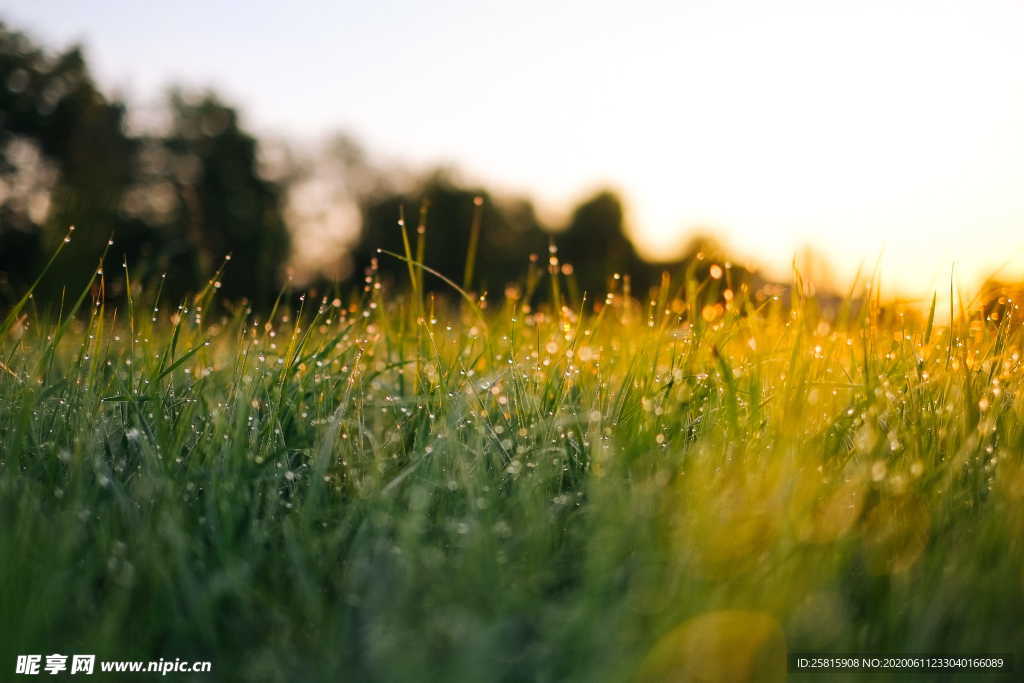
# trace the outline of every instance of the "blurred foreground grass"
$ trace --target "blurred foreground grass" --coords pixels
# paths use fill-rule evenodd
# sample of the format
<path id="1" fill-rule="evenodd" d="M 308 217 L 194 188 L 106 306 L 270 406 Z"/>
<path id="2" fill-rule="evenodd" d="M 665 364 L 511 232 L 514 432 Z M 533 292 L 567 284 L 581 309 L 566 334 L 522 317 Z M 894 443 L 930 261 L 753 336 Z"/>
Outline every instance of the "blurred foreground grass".
<path id="1" fill-rule="evenodd" d="M 106 275 L 46 314 L 27 298 L 0 327 L 0 663 L 11 668 L 18 653 L 83 652 L 110 659 L 211 659 L 215 670 L 194 680 L 383 681 L 473 681 L 784 680 L 786 651 L 1021 652 L 1024 635 L 1024 404 L 1020 391 L 1022 331 L 1009 301 L 998 316 L 957 312 L 950 324 L 878 305 L 870 287 L 827 315 L 813 300 L 766 298 L 731 288 L 726 267 L 702 285 L 680 273 L 645 301 L 626 296 L 622 279 L 596 305 L 572 300 L 556 272 L 537 271 L 495 303 L 474 295 L 437 300 L 424 294 L 425 271 L 412 266 L 407 294 L 388 293 L 370 273 L 360 296 L 284 302 L 268 318 L 215 302 L 216 282 L 181 306 L 159 301 L 159 287 L 130 286 L 115 303 L 99 295 Z"/>

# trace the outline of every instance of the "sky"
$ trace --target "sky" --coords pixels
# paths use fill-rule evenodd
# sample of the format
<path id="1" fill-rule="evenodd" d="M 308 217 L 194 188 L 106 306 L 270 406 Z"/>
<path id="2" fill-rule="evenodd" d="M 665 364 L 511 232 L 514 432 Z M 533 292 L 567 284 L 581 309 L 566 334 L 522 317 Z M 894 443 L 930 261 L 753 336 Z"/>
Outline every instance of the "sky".
<path id="1" fill-rule="evenodd" d="M 0 16 L 54 48 L 80 40 L 101 85 L 137 104 L 154 103 L 170 83 L 215 87 L 244 111 L 246 124 L 259 133 L 312 142 L 340 129 L 358 136 L 372 154 L 413 164 L 454 163 L 469 177 L 508 192 L 532 194 L 554 216 L 599 187 L 616 187 L 626 198 L 633 237 L 648 257 L 670 257 L 694 230 L 714 230 L 738 254 L 784 276 L 794 254 L 810 244 L 831 261 L 840 280 L 879 264 L 883 286 L 912 297 L 948 288 L 951 268 L 966 285 L 997 271 L 1004 276 L 1024 276 L 1024 44 L 1024 2 L 1017 0 L 826 2 L 820 0 L 627 2 L 509 0 L 237 2 L 182 0 L 172 3 L 76 0 L 1 0 Z"/>

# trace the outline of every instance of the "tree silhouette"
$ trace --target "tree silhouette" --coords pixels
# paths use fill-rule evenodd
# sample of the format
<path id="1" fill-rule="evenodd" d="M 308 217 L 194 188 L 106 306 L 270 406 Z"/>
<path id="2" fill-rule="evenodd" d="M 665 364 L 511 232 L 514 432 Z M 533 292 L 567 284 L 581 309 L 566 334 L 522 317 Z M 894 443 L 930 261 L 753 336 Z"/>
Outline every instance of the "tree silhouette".
<path id="1" fill-rule="evenodd" d="M 157 142 L 159 160 L 157 176 L 173 187 L 175 205 L 171 213 L 172 234 L 180 241 L 173 263 L 195 283 L 211 275 L 228 253 L 234 260 L 223 282 L 222 294 L 230 299 L 248 298 L 258 304 L 265 304 L 273 298 L 279 286 L 280 271 L 288 252 L 288 236 L 282 213 L 282 189 L 277 185 L 261 177 L 258 168 L 256 139 L 240 127 L 237 112 L 211 92 L 192 97 L 175 90 L 170 97 L 172 124 L 170 132 Z"/>
<path id="2" fill-rule="evenodd" d="M 541 228 L 530 205 L 521 201 L 507 206 L 497 203 L 485 190 L 461 187 L 444 171 L 430 174 L 412 193 L 391 193 L 369 199 L 363 207 L 363 230 L 353 255 L 359 275 L 377 256 L 382 276 L 401 282 L 406 270 L 405 264 L 391 257 L 378 255 L 378 249 L 403 254 L 402 236 L 397 222 L 401 212 L 405 212 L 408 233 L 414 248 L 420 230 L 425 242 L 424 263 L 457 283 L 462 284 L 474 216 L 479 211 L 479 242 L 471 288 L 477 291 L 498 291 L 525 271 L 531 254 L 546 251 L 547 235 Z M 443 289 L 447 285 L 427 275 L 424 285 L 433 289 Z"/>
<path id="3" fill-rule="evenodd" d="M 109 234 L 116 236 L 112 259 L 126 258 L 141 279 L 167 271 L 166 295 L 175 298 L 201 287 L 229 253 L 234 257 L 220 288 L 227 299 L 246 298 L 259 307 L 272 302 L 289 256 L 290 241 L 284 214 L 284 196 L 294 178 L 279 175 L 272 179 L 260 172 L 257 140 L 241 126 L 238 112 L 212 92 L 168 94 L 169 129 L 134 138 L 125 131 L 126 107 L 100 93 L 77 46 L 52 56 L 20 33 L 0 24 L 0 274 L 24 283 L 38 267 L 38 256 L 64 237 L 68 225 L 77 225 L 75 244 L 62 258 L 62 276 L 51 283 L 49 293 L 63 286 L 78 287 L 90 275 Z M 587 291 L 592 302 L 605 294 L 615 273 L 629 276 L 634 295 L 642 298 L 665 270 L 711 284 L 700 289 L 701 299 L 710 301 L 753 279 L 751 273 L 738 266 L 723 268 L 729 260 L 712 239 L 695 238 L 684 256 L 671 263 L 651 264 L 642 259 L 629 238 L 622 200 L 611 190 L 598 191 L 575 207 L 567 224 L 555 233 L 542 225 L 529 201 L 499 199 L 484 189 L 463 184 L 447 169 L 434 170 L 409 185 L 401 173 L 375 168 L 355 141 L 342 135 L 326 147 L 331 163 L 323 170 L 336 184 L 353 223 L 358 204 L 362 232 L 349 254 L 336 254 L 337 273 L 349 272 L 356 279 L 374 262 L 382 276 L 402 286 L 407 276 L 407 265 L 392 257 L 378 255 L 378 248 L 400 254 L 405 250 L 397 221 L 403 211 L 414 251 L 423 243 L 423 262 L 446 277 L 473 290 L 500 295 L 507 283 L 521 280 L 534 254 L 547 263 L 549 241 L 557 245 L 558 275 L 567 279 L 570 298 Z M 423 284 L 436 291 L 448 288 L 441 280 L 427 275 Z M 289 218 L 301 223 L 301 212 L 290 211 Z M 331 257 L 322 257 L 316 267 L 331 263 Z M 348 257 L 355 268 L 340 267 Z M 345 241 L 336 241 L 331 248 L 342 249 Z M 116 294 L 116 275 L 110 285 Z"/>
<path id="4" fill-rule="evenodd" d="M 76 246 L 62 261 L 63 280 L 52 285 L 76 287 L 95 268 L 96 259 L 109 234 L 127 226 L 119 205 L 133 177 L 136 144 L 124 131 L 125 106 L 106 99 L 95 86 L 78 46 L 51 57 L 24 35 L 0 24 L 0 182 L 6 195 L 0 215 L 0 268 L 20 278 L 37 267 L 37 248 L 51 247 L 64 236 L 68 225 L 77 225 Z"/>
<path id="5" fill-rule="evenodd" d="M 603 190 L 580 203 L 573 211 L 567 227 L 555 236 L 560 261 L 571 265 L 573 274 L 580 289 L 588 292 L 591 300 L 604 294 L 608 289 L 609 279 L 616 273 L 629 275 L 637 288 L 646 287 L 652 279 L 648 265 L 641 260 L 626 233 L 623 204 L 616 194 L 608 190 Z"/>
<path id="6" fill-rule="evenodd" d="M 51 294 L 62 287 L 77 288 L 90 276 L 110 235 L 115 238 L 111 259 L 126 258 L 140 276 L 167 270 L 170 296 L 200 287 L 230 251 L 237 259 L 222 287 L 228 298 L 248 297 L 261 304 L 269 301 L 278 288 L 278 273 L 287 258 L 288 240 L 281 209 L 282 187 L 259 176 L 256 140 L 239 126 L 237 113 L 210 92 L 194 98 L 175 90 L 168 99 L 171 125 L 166 134 L 132 138 L 125 130 L 126 107 L 105 97 L 96 87 L 78 46 L 51 56 L 26 36 L 0 25 L 0 273 L 23 284 L 38 267 L 40 254 L 47 252 L 75 225 L 74 246 L 61 257 L 61 277 L 49 279 L 40 294 Z M 117 290 L 117 269 L 110 269 L 111 288 Z"/>

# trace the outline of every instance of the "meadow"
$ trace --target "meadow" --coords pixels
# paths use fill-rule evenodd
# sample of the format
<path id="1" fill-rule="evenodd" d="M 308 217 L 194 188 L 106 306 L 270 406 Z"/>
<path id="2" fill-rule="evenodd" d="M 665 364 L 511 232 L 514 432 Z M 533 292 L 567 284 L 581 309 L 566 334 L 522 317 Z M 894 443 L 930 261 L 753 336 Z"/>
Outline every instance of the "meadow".
<path id="1" fill-rule="evenodd" d="M 29 293 L 10 308 L 0 327 L 0 646 L 4 668 L 21 652 L 90 652 L 109 659 L 209 659 L 214 672 L 177 680 L 258 681 L 784 681 L 787 652 L 1015 653 L 1024 642 L 1024 396 L 1020 395 L 1023 334 L 1012 299 L 986 310 L 961 300 L 949 312 L 889 305 L 868 277 L 835 306 L 824 306 L 797 281 L 787 293 L 732 286 L 729 264 L 715 264 L 702 282 L 692 272 L 668 273 L 653 292 L 631 292 L 625 273 L 595 297 L 576 292 L 551 251 L 517 284 L 485 296 L 441 278 L 406 251 L 378 257 L 406 261 L 408 278 L 392 286 L 370 272 L 356 290 L 315 296 L 285 291 L 269 316 L 217 296 L 221 281 L 246 264 L 229 261 L 204 290 L 182 302 L 162 300 L 159 280 L 137 284 L 127 267 L 69 285 L 63 301 L 39 302 Z M 59 279 L 61 252 L 41 277 Z"/>

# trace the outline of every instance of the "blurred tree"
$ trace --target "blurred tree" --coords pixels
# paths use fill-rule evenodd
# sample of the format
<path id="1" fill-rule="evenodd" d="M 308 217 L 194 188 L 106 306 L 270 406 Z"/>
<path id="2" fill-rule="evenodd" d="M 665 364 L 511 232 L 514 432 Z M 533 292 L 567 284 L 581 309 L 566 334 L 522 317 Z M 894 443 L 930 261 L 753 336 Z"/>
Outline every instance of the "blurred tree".
<path id="1" fill-rule="evenodd" d="M 988 277 L 982 285 L 974 301 L 969 305 L 969 309 L 976 309 L 978 316 L 989 322 L 1000 323 L 1007 318 L 1020 319 L 1020 302 L 1024 301 L 1024 282 L 1018 281 L 1008 281 L 993 277 Z"/>
<path id="2" fill-rule="evenodd" d="M 650 285 L 653 279 L 653 270 L 638 255 L 626 232 L 623 204 L 616 194 L 608 190 L 602 190 L 580 203 L 573 211 L 567 227 L 555 236 L 559 259 L 564 264 L 569 264 L 580 289 L 589 293 L 589 298 L 593 300 L 608 291 L 609 279 L 616 273 L 629 274 L 636 292 Z"/>
<path id="3" fill-rule="evenodd" d="M 168 130 L 134 138 L 125 132 L 125 106 L 100 94 L 77 46 L 52 57 L 21 34 L 0 24 L 0 269 L 23 283 L 38 266 L 37 254 L 63 237 L 68 224 L 77 225 L 76 244 L 64 257 L 62 277 L 55 285 L 77 287 L 90 273 L 108 235 L 115 234 L 114 259 L 125 256 L 140 277 L 168 271 L 167 295 L 172 298 L 202 286 L 229 252 L 234 258 L 221 287 L 228 299 L 248 298 L 260 306 L 272 301 L 291 247 L 284 212 L 286 190 L 309 175 L 294 161 L 280 156 L 276 163 L 261 164 L 257 140 L 240 126 L 238 113 L 212 92 L 193 95 L 173 90 L 168 99 Z M 567 225 L 554 236 L 543 227 L 528 200 L 498 201 L 483 189 L 464 186 L 447 170 L 437 170 L 408 184 L 398 172 L 376 169 L 352 138 L 340 135 L 327 146 L 325 161 L 302 193 L 293 193 L 287 216 L 309 236 L 296 253 L 310 271 L 340 277 L 346 270 L 341 253 L 358 223 L 362 231 L 349 256 L 358 275 L 377 257 L 378 247 L 401 254 L 403 247 L 397 220 L 403 208 L 414 249 L 423 229 L 424 262 L 460 285 L 469 274 L 473 290 L 500 293 L 505 284 L 521 279 L 533 253 L 546 260 L 549 240 L 557 244 L 561 273 L 569 278 L 571 295 L 586 290 L 592 301 L 606 291 L 613 273 L 629 274 L 637 297 L 658 281 L 661 270 L 685 271 L 702 281 L 712 277 L 712 264 L 727 262 L 719 247 L 695 241 L 681 260 L 664 264 L 645 263 L 628 238 L 622 201 L 611 191 L 600 191 L 576 207 Z M 389 256 L 378 260 L 384 275 L 403 283 L 407 266 Z M 727 268 L 723 283 L 702 289 L 706 298 L 749 275 L 743 269 Z M 466 268 L 474 233 L 478 237 L 473 268 Z M 445 289 L 443 283 L 430 276 L 423 279 L 430 288 Z"/>
<path id="4" fill-rule="evenodd" d="M 708 232 L 698 232 L 690 238 L 681 257 L 676 262 L 662 266 L 671 272 L 674 278 L 679 282 L 692 281 L 696 286 L 696 290 L 689 293 L 696 296 L 699 309 L 731 301 L 737 292 L 741 290 L 751 291 L 764 283 L 757 273 L 738 263 L 720 241 Z"/>
<path id="5" fill-rule="evenodd" d="M 63 280 L 53 286 L 77 287 L 96 265 L 96 259 L 109 234 L 128 225 L 118 207 L 133 176 L 136 144 L 124 131 L 125 109 L 121 103 L 107 100 L 95 86 L 78 46 L 52 57 L 23 35 L 0 24 L 0 193 L 4 199 L 0 215 L 0 268 L 23 280 L 38 265 L 38 247 L 50 247 L 63 237 L 68 225 L 76 225 L 76 248 L 69 251 L 62 263 Z"/>
<path id="6" fill-rule="evenodd" d="M 264 305 L 273 299 L 279 287 L 280 271 L 287 258 L 289 241 L 283 215 L 282 187 L 262 177 L 258 165 L 256 139 L 240 127 L 236 111 L 209 92 L 193 98 L 176 89 L 168 98 L 172 117 L 171 130 L 164 138 L 149 141 L 149 159 L 151 170 L 145 193 L 157 191 L 168 197 L 171 244 L 169 265 L 191 282 L 201 282 L 213 273 L 228 253 L 234 259 L 223 281 L 222 293 L 229 299 L 247 298 L 259 305 Z"/>
<path id="7" fill-rule="evenodd" d="M 291 256 L 298 283 L 316 290 L 325 289 L 353 274 L 351 247 L 359 238 L 363 206 L 387 196 L 397 194 L 395 187 L 396 174 L 378 168 L 351 135 L 339 132 L 309 152 L 293 156 L 291 165 L 294 170 L 288 179 L 286 219 L 293 232 Z"/>
<path id="8" fill-rule="evenodd" d="M 723 244 L 709 232 L 699 231 L 690 237 L 683 251 L 683 255 L 671 265 L 674 270 L 681 269 L 690 273 L 697 282 L 703 282 L 709 279 L 714 279 L 712 273 L 714 266 L 724 267 L 731 264 L 732 259 Z M 719 271 L 715 270 L 715 275 Z"/>
<path id="9" fill-rule="evenodd" d="M 52 56 L 23 34 L 0 24 L 0 272 L 23 285 L 39 267 L 39 257 L 63 238 L 69 225 L 76 225 L 74 244 L 62 257 L 60 278 L 47 279 L 43 294 L 66 286 L 75 290 L 88 278 L 110 234 L 116 238 L 112 259 L 125 257 L 139 276 L 169 271 L 168 292 L 172 297 L 201 286 L 230 251 L 237 260 L 222 284 L 228 298 L 247 297 L 262 305 L 270 301 L 277 289 L 279 271 L 288 256 L 288 240 L 282 213 L 282 185 L 260 177 L 256 140 L 239 126 L 237 113 L 211 93 L 191 98 L 177 90 L 169 96 L 170 126 L 166 134 L 132 138 L 125 130 L 126 109 L 120 102 L 108 100 L 96 87 L 78 46 Z M 116 294 L 117 275 L 110 284 Z"/>
<path id="10" fill-rule="evenodd" d="M 405 264 L 391 257 L 377 254 L 378 248 L 401 254 L 404 248 L 397 221 L 403 208 L 411 244 L 415 251 L 419 229 L 423 231 L 425 264 L 461 285 L 463 280 L 475 212 L 479 212 L 479 243 L 471 286 L 473 290 L 499 292 L 508 283 L 519 278 L 526 269 L 531 253 L 546 252 L 548 238 L 528 203 L 521 201 L 508 206 L 495 202 L 486 191 L 459 186 L 447 171 L 440 170 L 428 175 L 414 192 L 390 193 L 370 198 L 363 206 L 363 227 L 360 239 L 352 253 L 359 274 L 379 255 L 379 270 L 387 277 L 402 283 L 406 268 Z M 440 280 L 427 275 L 424 280 L 426 286 L 435 290 L 447 287 Z"/>
<path id="11" fill-rule="evenodd" d="M 0 277 L 14 279 L 19 285 L 31 276 L 40 246 L 42 225 L 50 208 L 51 196 L 58 171 L 52 160 L 43 155 L 40 138 L 46 126 L 44 120 L 52 105 L 43 106 L 43 82 L 52 67 L 40 50 L 23 35 L 0 23 Z"/>
<path id="12" fill-rule="evenodd" d="M 721 299 L 725 292 L 755 282 L 752 272 L 732 262 L 724 248 L 712 237 L 700 233 L 691 240 L 680 259 L 654 264 L 641 258 L 627 235 L 622 201 L 612 192 L 605 190 L 591 196 L 576 206 L 566 227 L 553 233 L 541 225 L 529 201 L 495 202 L 486 191 L 459 186 L 446 171 L 437 171 L 426 178 L 414 192 L 402 193 L 393 190 L 372 196 L 363 204 L 363 231 L 351 255 L 361 274 L 376 257 L 384 277 L 401 284 L 406 277 L 406 265 L 390 256 L 377 254 L 377 248 L 403 254 L 401 234 L 397 221 L 403 207 L 411 246 L 415 251 L 421 206 L 427 205 L 425 263 L 460 285 L 464 274 L 475 210 L 480 212 L 480 238 L 473 289 L 498 292 L 505 284 L 523 279 L 532 253 L 547 261 L 549 243 L 554 242 L 562 276 L 570 280 L 570 293 L 577 295 L 587 291 L 590 302 L 600 298 L 609 289 L 610 279 L 616 272 L 630 277 L 632 295 L 642 297 L 660 281 L 661 273 L 668 271 L 679 284 L 685 275 L 704 285 L 699 290 L 702 304 Z M 428 276 L 425 281 L 431 289 L 445 289 L 442 282 Z"/>

